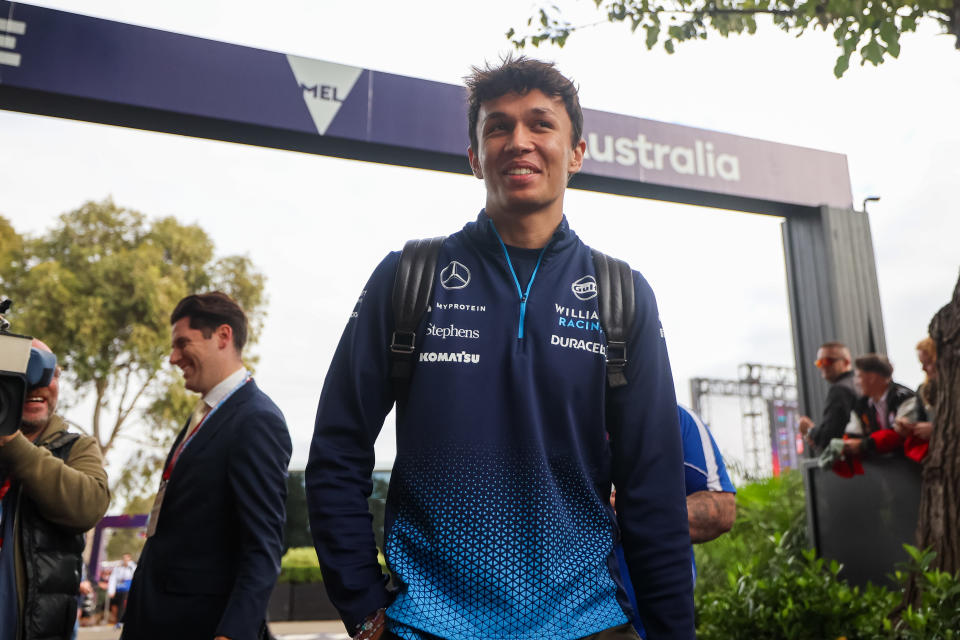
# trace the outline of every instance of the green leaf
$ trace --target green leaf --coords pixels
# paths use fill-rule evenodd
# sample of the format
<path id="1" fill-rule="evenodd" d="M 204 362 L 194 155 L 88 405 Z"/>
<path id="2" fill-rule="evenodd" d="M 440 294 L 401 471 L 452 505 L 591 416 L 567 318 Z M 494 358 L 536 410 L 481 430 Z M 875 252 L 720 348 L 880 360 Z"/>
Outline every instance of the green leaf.
<path id="1" fill-rule="evenodd" d="M 656 24 L 645 26 L 646 34 L 646 39 L 645 43 L 648 49 L 652 49 L 656 44 L 659 38 L 660 32 L 660 26 Z"/>
<path id="2" fill-rule="evenodd" d="M 664 43 L 664 47 L 666 51 L 670 54 L 674 54 L 674 43 L 672 39 L 667 39 Z"/>
<path id="3" fill-rule="evenodd" d="M 835 77 L 840 78 L 842 77 L 844 73 L 848 70 L 849 66 L 850 57 L 851 53 L 844 53 L 838 57 L 834 69 L 834 73 Z"/>

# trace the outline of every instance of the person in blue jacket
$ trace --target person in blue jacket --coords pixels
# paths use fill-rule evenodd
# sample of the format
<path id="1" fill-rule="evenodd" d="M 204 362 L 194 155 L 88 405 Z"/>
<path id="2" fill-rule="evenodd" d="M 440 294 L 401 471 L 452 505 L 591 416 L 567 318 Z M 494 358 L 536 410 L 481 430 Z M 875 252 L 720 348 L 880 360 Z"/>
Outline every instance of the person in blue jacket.
<path id="1" fill-rule="evenodd" d="M 417 334 L 413 376 L 400 392 L 391 384 L 388 351 L 394 326 L 391 297 L 399 254 L 391 253 L 377 267 L 362 292 L 335 353 L 322 390 L 306 474 L 311 527 L 328 594 L 354 638 L 575 639 L 638 638 L 629 621 L 638 614 L 651 639 L 695 637 L 681 441 L 671 371 L 654 295 L 643 276 L 633 273 L 637 315 L 629 335 L 625 387 L 607 387 L 606 343 L 598 313 L 596 274 L 590 250 L 570 228 L 562 207 L 567 181 L 584 163 L 583 120 L 575 85 L 551 64 L 522 57 L 508 57 L 495 67 L 475 68 L 468 80 L 468 156 L 474 175 L 485 182 L 486 204 L 475 220 L 444 240 L 438 258 L 433 296 Z M 384 552 L 393 583 L 380 570 L 368 506 L 376 436 L 393 404 L 397 404 L 397 451 L 386 504 Z M 636 593 L 637 610 L 629 603 L 616 555 L 621 546 Z M 619 488 L 618 515 L 609 504 L 611 482 Z"/>
<path id="2" fill-rule="evenodd" d="M 685 483 L 689 527 L 692 543 L 708 542 L 727 532 L 732 528 L 736 515 L 735 488 L 728 475 L 722 455 L 708 428 L 697 415 L 685 407 L 678 406 L 683 448 Z M 633 621 L 641 637 L 646 637 L 642 625 L 637 619 Z M 691 548 L 691 564 L 693 579 L 696 580 L 696 568 Z M 634 601 L 632 585 L 627 583 L 628 596 Z M 621 568 L 625 567 L 623 553 L 618 553 Z M 615 503 L 615 490 L 610 502 Z"/>

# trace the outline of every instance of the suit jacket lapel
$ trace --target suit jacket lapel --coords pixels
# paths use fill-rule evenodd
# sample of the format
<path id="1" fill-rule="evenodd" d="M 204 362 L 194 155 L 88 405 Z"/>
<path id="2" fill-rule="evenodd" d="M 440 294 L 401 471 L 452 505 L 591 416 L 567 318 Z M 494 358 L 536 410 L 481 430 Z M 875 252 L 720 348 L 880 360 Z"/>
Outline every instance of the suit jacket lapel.
<path id="1" fill-rule="evenodd" d="M 189 416 L 175 439 L 169 451 L 164 463 L 163 469 L 166 469 L 170 462 L 175 451 L 185 436 L 187 427 L 189 426 L 190 419 Z"/>
<path id="2" fill-rule="evenodd" d="M 252 380 L 240 388 L 203 422 L 197 433 L 182 452 L 173 473 L 183 464 L 189 464 L 191 459 L 197 455 L 212 441 L 220 429 L 232 421 L 241 407 L 248 400 L 253 389 L 254 383 Z"/>

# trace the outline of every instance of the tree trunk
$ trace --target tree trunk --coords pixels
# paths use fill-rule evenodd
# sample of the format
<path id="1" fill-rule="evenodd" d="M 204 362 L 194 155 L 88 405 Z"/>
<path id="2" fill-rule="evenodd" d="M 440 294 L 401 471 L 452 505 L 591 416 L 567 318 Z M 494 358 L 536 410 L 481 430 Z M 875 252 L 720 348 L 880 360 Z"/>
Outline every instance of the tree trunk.
<path id="1" fill-rule="evenodd" d="M 921 496 L 917 532 L 918 547 L 922 549 L 929 547 L 936 552 L 935 567 L 953 574 L 960 569 L 960 457 L 960 280 L 958 280 L 951 302 L 940 310 L 930 323 L 929 332 L 937 347 L 937 380 L 935 400 L 935 422 L 928 453 L 923 463 Z M 906 603 L 916 603 L 917 590 L 912 580 L 906 598 Z"/>

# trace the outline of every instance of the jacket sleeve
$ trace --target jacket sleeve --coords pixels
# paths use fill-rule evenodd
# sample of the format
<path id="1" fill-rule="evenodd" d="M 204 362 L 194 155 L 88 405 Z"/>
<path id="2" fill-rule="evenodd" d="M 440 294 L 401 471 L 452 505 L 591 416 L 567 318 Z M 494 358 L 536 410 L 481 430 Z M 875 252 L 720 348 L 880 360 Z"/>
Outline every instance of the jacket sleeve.
<path id="1" fill-rule="evenodd" d="M 240 550 L 235 581 L 215 634 L 237 640 L 255 640 L 280 569 L 285 518 L 286 485 L 287 471 L 292 449 L 288 428 L 278 409 L 271 407 L 246 414 L 233 433 L 227 469 L 228 481 L 233 491 Z"/>
<path id="2" fill-rule="evenodd" d="M 75 442 L 66 461 L 57 458 L 46 448 L 34 445 L 21 433 L 0 448 L 0 465 L 8 469 L 12 476 L 19 480 L 25 493 L 35 505 L 42 517 L 55 524 L 78 531 L 85 531 L 95 526 L 106 512 L 110 499 L 107 476 L 100 447 L 94 438 L 82 436 Z"/>
<path id="3" fill-rule="evenodd" d="M 848 388 L 840 384 L 832 384 L 827 394 L 823 416 L 820 423 L 812 430 L 812 436 L 817 451 L 823 451 L 829 444 L 832 438 L 842 438 L 856 400 L 855 394 Z"/>
<path id="4" fill-rule="evenodd" d="M 634 271 L 637 306 L 636 320 L 628 342 L 627 386 L 608 390 L 607 420 L 613 463 L 613 480 L 617 489 L 617 508 L 623 547 L 641 618 L 649 640 L 694 638 L 693 588 L 690 539 L 686 507 L 683 456 L 675 393 L 664 337 L 653 292 L 641 276 Z"/>
<path id="5" fill-rule="evenodd" d="M 383 260 L 371 276 L 349 320 L 329 368 L 320 398 L 306 473 L 306 487 L 311 529 L 328 594 L 349 632 L 366 617 L 390 602 L 390 595 L 386 587 L 387 580 L 380 568 L 367 500 L 372 490 L 371 476 L 375 461 L 374 444 L 394 399 L 389 377 L 388 349 L 393 328 L 393 316 L 390 303 L 398 253 L 393 253 Z"/>

